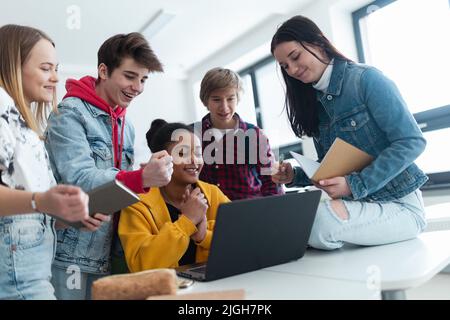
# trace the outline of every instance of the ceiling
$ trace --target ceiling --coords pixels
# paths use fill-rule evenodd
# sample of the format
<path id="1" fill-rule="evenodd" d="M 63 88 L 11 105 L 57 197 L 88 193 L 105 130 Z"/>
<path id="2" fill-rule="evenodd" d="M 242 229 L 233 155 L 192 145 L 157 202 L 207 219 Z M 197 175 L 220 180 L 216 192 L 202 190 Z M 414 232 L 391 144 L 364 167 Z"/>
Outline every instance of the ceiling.
<path id="1" fill-rule="evenodd" d="M 175 17 L 149 41 L 152 47 L 165 66 L 186 73 L 205 59 L 225 47 L 244 33 L 256 27 L 272 14 L 291 14 L 312 0 L 149 0 L 57 0 L 16 0 L 14 1 L 2 1 L 0 13 L 0 25 L 11 23 L 29 25 L 42 29 L 55 41 L 62 69 L 89 67 L 96 66 L 96 51 L 103 41 L 114 34 L 140 31 L 157 12 L 162 9 L 175 13 Z M 80 20 L 76 20 L 78 11 Z M 80 29 L 76 28 L 78 21 Z"/>

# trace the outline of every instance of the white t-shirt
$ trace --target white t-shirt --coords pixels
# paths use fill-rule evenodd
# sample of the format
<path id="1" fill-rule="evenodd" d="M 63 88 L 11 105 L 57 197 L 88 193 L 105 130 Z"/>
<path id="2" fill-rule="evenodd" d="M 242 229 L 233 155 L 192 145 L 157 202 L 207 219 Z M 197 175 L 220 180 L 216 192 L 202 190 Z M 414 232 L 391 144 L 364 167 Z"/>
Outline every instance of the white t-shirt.
<path id="1" fill-rule="evenodd" d="M 56 184 L 50 165 L 47 153 L 43 142 L 35 132 L 26 126 L 23 118 L 15 106 L 13 101 L 3 88 L 0 87 L 0 162 L 1 180 L 3 184 L 13 189 L 37 192 L 45 191 Z"/>

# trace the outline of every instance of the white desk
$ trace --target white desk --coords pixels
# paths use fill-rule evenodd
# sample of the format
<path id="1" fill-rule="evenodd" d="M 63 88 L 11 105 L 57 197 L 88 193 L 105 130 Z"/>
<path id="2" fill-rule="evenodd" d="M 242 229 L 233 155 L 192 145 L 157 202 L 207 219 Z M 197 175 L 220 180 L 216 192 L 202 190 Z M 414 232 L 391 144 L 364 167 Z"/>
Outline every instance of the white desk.
<path id="1" fill-rule="evenodd" d="M 245 289 L 245 298 L 251 300 L 258 300 L 262 299 L 267 300 L 303 300 L 312 299 L 317 300 L 340 299 L 380 299 L 380 292 L 375 289 L 369 289 L 365 283 L 332 279 L 279 272 L 264 269 L 209 282 L 196 282 L 190 287 L 186 289 L 180 289 L 177 294 L 206 292 L 241 289 Z"/>
<path id="2" fill-rule="evenodd" d="M 450 230 L 424 233 L 415 239 L 387 245 L 369 247 L 347 246 L 340 250 L 324 251 L 310 249 L 303 258 L 296 261 L 210 282 L 196 282 L 188 289 L 180 290 L 180 294 L 186 293 L 241 289 L 246 290 L 246 299 L 381 299 L 404 299 L 406 290 L 423 284 L 439 272 L 450 263 Z"/>
<path id="3" fill-rule="evenodd" d="M 387 245 L 370 247 L 348 246 L 342 249 L 329 252 L 309 249 L 303 258 L 294 262 L 275 266 L 265 269 L 266 270 L 292 274 L 347 281 L 352 281 L 364 283 L 369 287 L 378 287 L 382 292 L 383 299 L 396 299 L 405 298 L 404 290 L 422 285 L 447 266 L 450 262 L 450 230 L 423 233 L 416 239 Z"/>
<path id="4" fill-rule="evenodd" d="M 427 226 L 424 232 L 428 232 L 442 230 L 450 230 L 450 196 L 446 196 L 448 201 L 442 202 L 435 202 L 435 204 L 426 206 L 425 209 L 426 214 Z M 442 272 L 446 273 L 450 273 L 450 265 L 448 265 Z M 441 200 L 445 197 L 441 197 L 440 200 Z"/>
<path id="5" fill-rule="evenodd" d="M 450 202 L 444 202 L 446 203 L 441 203 L 428 206 L 425 207 L 427 226 L 425 232 L 441 230 L 450 230 Z"/>

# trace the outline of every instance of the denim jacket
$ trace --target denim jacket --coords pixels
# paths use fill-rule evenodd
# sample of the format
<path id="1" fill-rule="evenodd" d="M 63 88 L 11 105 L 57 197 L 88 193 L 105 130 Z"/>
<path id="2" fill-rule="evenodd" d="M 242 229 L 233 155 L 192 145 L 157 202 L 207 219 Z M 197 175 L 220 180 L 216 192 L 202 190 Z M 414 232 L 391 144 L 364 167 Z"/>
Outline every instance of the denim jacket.
<path id="1" fill-rule="evenodd" d="M 119 171 L 114 165 L 112 146 L 112 131 L 110 115 L 85 101 L 74 97 L 70 97 L 63 100 L 58 106 L 58 112 L 50 115 L 45 136 L 45 142 L 53 172 L 58 183 L 77 185 L 87 192 L 96 187 L 114 179 Z M 77 264 L 83 272 L 99 274 L 110 273 L 110 257 L 113 238 L 113 222 L 103 223 L 96 232 L 87 232 L 72 228 L 57 230 L 57 247 L 54 265 L 61 268 L 66 268 L 72 264 Z M 129 122 L 125 122 L 121 170 L 132 170 L 134 158 L 133 148 L 134 138 L 134 129 Z"/>
<path id="2" fill-rule="evenodd" d="M 426 142 L 415 120 L 409 111 L 395 84 L 374 67 L 335 59 L 329 85 L 325 92 L 317 91 L 317 97 L 319 101 L 319 132 L 313 139 L 320 163 L 337 136 L 374 157 L 374 161 L 360 172 L 354 172 L 345 177 L 352 193 L 348 200 L 379 201 L 389 201 L 400 198 L 412 192 L 424 184 L 428 178 L 413 162 L 425 149 Z M 295 177 L 292 185 L 300 186 L 311 185 L 310 181 L 302 170 L 295 170 Z"/>

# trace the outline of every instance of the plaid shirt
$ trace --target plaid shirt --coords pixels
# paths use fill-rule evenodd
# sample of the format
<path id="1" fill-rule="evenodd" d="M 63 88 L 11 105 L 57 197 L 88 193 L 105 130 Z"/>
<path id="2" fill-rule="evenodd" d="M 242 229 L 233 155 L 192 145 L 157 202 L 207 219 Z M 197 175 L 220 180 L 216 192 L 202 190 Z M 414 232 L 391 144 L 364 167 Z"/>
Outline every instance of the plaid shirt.
<path id="1" fill-rule="evenodd" d="M 201 130 L 203 156 L 205 163 L 200 175 L 200 180 L 205 181 L 218 186 L 222 191 L 226 195 L 232 200 L 252 198 L 264 196 L 275 195 L 284 193 L 282 187 L 272 182 L 270 174 L 262 174 L 261 170 L 266 171 L 270 171 L 272 155 L 268 140 L 263 134 L 258 127 L 242 121 L 239 116 L 235 114 L 238 120 L 238 130 L 230 130 L 222 136 L 214 134 L 210 128 L 214 130 L 212 124 L 209 113 L 201 121 Z M 237 138 L 237 132 L 246 133 L 250 129 L 254 129 L 256 139 L 253 143 Z M 259 153 L 259 148 L 265 148 L 267 157 L 262 162 Z M 235 142 L 227 147 L 227 141 L 233 141 Z M 195 128 L 198 132 L 199 128 Z"/>

